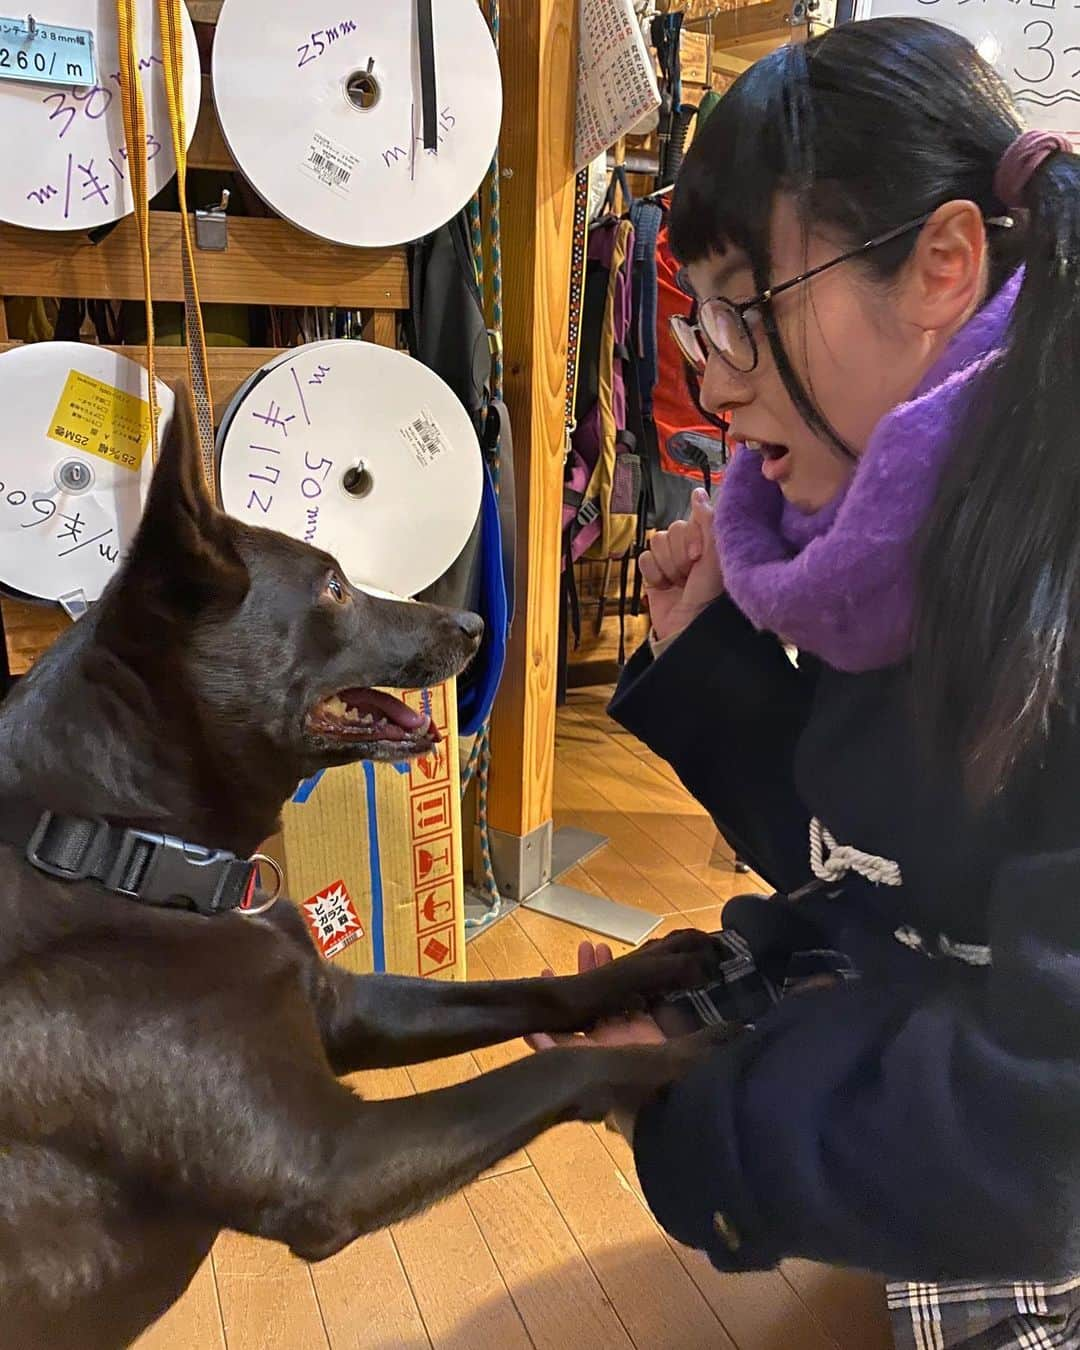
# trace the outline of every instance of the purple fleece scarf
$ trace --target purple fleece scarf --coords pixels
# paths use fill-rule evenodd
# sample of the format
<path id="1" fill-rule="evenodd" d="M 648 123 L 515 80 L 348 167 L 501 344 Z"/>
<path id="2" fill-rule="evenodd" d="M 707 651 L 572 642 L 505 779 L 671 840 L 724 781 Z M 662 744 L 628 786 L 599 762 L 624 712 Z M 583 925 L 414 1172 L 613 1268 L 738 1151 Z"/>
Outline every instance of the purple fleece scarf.
<path id="1" fill-rule="evenodd" d="M 957 335 L 910 398 L 880 420 L 845 489 L 826 507 L 809 515 L 786 503 L 778 486 L 762 477 L 759 456 L 740 446 L 725 474 L 715 518 L 715 530 L 727 591 L 753 624 L 817 656 L 836 669 L 855 673 L 897 664 L 910 654 L 913 637 L 917 535 L 928 515 L 959 424 L 978 379 L 1000 354 L 1023 275 L 1018 271 Z"/>

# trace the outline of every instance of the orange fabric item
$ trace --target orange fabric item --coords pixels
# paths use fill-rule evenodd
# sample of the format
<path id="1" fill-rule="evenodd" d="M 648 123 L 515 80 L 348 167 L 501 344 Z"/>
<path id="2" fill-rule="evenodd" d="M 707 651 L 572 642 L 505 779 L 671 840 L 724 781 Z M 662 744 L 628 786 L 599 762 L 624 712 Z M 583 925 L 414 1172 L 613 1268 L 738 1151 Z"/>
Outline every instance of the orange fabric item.
<path id="1" fill-rule="evenodd" d="M 669 320 L 672 315 L 690 313 L 692 303 L 675 282 L 679 267 L 670 250 L 667 223 L 659 231 L 657 243 L 657 362 L 658 376 L 653 396 L 653 414 L 662 469 L 700 481 L 702 470 L 672 455 L 669 444 L 678 433 L 696 433 L 711 440 L 719 440 L 719 429 L 704 420 L 689 393 L 685 375 L 685 360 L 670 331 Z"/>

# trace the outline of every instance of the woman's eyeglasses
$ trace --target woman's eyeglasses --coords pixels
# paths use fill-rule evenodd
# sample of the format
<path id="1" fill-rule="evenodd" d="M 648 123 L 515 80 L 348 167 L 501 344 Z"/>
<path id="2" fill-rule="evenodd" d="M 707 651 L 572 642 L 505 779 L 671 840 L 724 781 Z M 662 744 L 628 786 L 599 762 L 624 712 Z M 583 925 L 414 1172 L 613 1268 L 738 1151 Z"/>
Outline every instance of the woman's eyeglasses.
<path id="1" fill-rule="evenodd" d="M 737 304 L 724 297 L 711 298 L 698 303 L 696 321 L 689 316 L 675 315 L 669 321 L 672 334 L 686 360 L 699 374 L 703 372 L 711 354 L 715 353 L 733 370 L 741 374 L 751 373 L 757 366 L 759 358 L 757 342 L 745 316 L 754 311 L 760 312 L 779 295 L 837 266 L 893 241 L 907 233 L 924 225 L 933 211 L 907 222 L 789 280 L 768 289 L 747 301 Z M 1009 228 L 1014 223 L 1010 217 L 998 217 L 986 220 L 987 225 Z M 683 268 L 677 277 L 680 288 L 693 299 Z"/>

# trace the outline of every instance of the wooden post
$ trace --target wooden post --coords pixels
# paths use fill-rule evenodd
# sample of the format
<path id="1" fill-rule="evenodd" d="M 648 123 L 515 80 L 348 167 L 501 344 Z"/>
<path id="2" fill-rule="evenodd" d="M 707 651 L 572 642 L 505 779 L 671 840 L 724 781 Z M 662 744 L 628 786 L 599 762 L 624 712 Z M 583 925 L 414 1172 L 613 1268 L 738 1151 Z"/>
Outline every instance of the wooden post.
<path id="1" fill-rule="evenodd" d="M 574 197 L 573 153 L 576 79 L 576 0 L 533 0 L 504 7 L 501 40 L 505 102 L 501 148 L 504 303 L 505 390 L 514 430 L 519 528 L 516 619 L 504 679 L 494 713 L 489 821 L 494 832 L 523 839 L 549 827 L 552 814 L 560 562 L 559 542 L 564 452 L 564 398 Z"/>

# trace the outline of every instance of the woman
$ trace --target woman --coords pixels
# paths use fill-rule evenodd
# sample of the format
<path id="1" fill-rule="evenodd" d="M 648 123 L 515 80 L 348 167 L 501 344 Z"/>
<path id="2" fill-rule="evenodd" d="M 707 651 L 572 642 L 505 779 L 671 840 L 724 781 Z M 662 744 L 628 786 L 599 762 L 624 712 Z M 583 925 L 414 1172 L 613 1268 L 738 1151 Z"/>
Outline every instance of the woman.
<path id="1" fill-rule="evenodd" d="M 765 1267 L 790 1254 L 882 1271 L 892 1280 L 967 1283 L 889 1287 L 898 1345 L 1080 1346 L 1080 1117 L 1080 729 L 1077 724 L 1080 596 L 1080 164 L 1063 138 L 1022 132 L 1007 90 L 964 38 L 917 19 L 854 23 L 760 61 L 724 97 L 688 153 L 671 212 L 671 240 L 697 308 L 676 334 L 699 373 L 703 407 L 728 414 L 737 449 L 714 513 L 700 497 L 690 520 L 657 537 L 641 562 L 655 631 L 624 674 L 612 714 L 671 763 L 729 840 L 780 895 L 736 900 L 724 911 L 730 982 L 693 1008 L 752 1025 L 629 1126 L 646 1198 L 669 1231 L 731 1271 Z M 612 1036 L 655 1038 L 657 1026 L 643 1021 Z"/>

